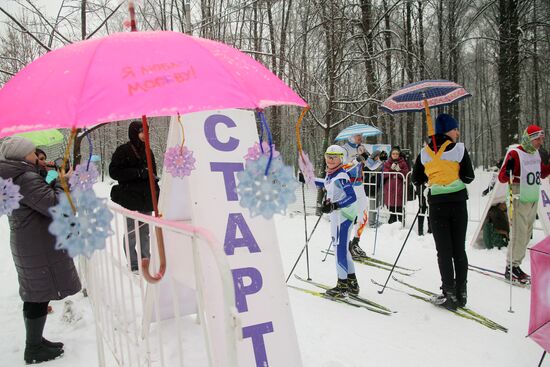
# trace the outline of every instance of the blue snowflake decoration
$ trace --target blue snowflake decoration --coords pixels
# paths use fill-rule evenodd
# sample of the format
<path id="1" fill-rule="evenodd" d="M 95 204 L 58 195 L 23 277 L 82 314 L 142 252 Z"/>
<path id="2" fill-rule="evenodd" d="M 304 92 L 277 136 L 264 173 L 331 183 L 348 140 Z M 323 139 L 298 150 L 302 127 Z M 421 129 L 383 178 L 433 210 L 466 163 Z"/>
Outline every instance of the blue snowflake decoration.
<path id="1" fill-rule="evenodd" d="M 113 234 L 111 227 L 111 222 L 113 215 L 107 207 L 106 203 L 106 199 L 97 198 L 93 190 L 86 191 L 77 191 L 73 192 L 72 197 L 77 210 L 77 214 L 74 214 L 67 197 L 62 195 L 57 205 L 49 209 L 50 213 L 52 214 L 53 220 L 49 227 L 50 233 L 56 236 L 56 243 L 55 248 L 58 250 L 66 250 L 71 257 L 79 255 L 84 255 L 90 257 L 95 250 L 104 249 L 106 238 Z"/>
<path id="2" fill-rule="evenodd" d="M 193 151 L 189 150 L 186 146 L 176 145 L 176 146 L 168 148 L 165 154 L 164 164 L 167 172 L 171 174 L 174 177 L 183 177 L 191 175 L 191 171 L 195 169 L 195 165 L 196 160 L 193 156 Z"/>
<path id="3" fill-rule="evenodd" d="M 0 216 L 5 215 L 11 215 L 12 211 L 20 207 L 19 202 L 23 197 L 19 192 L 20 187 L 12 182 L 12 178 L 4 179 L 0 177 Z"/>
<path id="4" fill-rule="evenodd" d="M 77 191 L 87 191 L 92 189 L 93 185 L 98 181 L 99 173 L 95 165 L 95 164 L 86 164 L 78 164 L 69 180 L 70 185 L 72 190 Z"/>
<path id="5" fill-rule="evenodd" d="M 296 200 L 295 193 L 298 184 L 293 175 L 293 170 L 290 166 L 285 166 L 280 158 L 272 160 L 268 175 L 264 175 L 266 166 L 269 158 L 265 155 L 256 160 L 247 160 L 246 165 L 244 170 L 237 173 L 238 182 L 237 189 L 240 199 L 240 205 L 245 208 L 248 208 L 252 217 L 260 215 L 269 220 L 275 214 L 285 214 L 287 206 Z"/>

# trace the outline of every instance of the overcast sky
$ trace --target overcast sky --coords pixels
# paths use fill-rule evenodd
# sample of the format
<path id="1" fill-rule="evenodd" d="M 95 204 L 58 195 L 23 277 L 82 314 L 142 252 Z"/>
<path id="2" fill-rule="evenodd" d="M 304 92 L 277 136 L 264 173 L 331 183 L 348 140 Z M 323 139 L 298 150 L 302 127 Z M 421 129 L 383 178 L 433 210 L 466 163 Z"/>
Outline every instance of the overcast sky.
<path id="1" fill-rule="evenodd" d="M 62 0 L 32 0 L 33 3 L 46 14 L 51 17 L 55 17 L 59 8 L 61 4 Z M 16 3 L 12 0 L 0 0 L 0 6 L 13 15 L 17 16 L 21 10 L 21 6 Z M 6 15 L 0 12 L 0 31 L 4 29 L 5 23 L 8 19 Z"/>

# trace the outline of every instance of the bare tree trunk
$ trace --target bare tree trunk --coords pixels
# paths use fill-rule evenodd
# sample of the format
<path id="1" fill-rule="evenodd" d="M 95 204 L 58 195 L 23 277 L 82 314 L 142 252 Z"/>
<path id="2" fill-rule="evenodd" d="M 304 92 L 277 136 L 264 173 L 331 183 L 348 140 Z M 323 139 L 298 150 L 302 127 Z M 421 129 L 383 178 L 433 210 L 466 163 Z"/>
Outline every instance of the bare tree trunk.
<path id="1" fill-rule="evenodd" d="M 520 114 L 520 84 L 519 57 L 518 0 L 499 0 L 499 48 L 498 73 L 500 97 L 499 101 L 500 119 L 502 124 L 501 145 L 501 149 L 504 149 L 511 144 L 518 141 L 519 124 Z"/>
<path id="2" fill-rule="evenodd" d="M 371 0 L 360 0 L 361 8 L 361 25 L 366 46 L 366 50 L 364 56 L 365 66 L 366 86 L 368 97 L 372 98 L 377 96 L 377 81 L 373 57 L 374 53 L 374 44 L 372 24 L 372 20 L 373 16 L 372 11 L 372 5 Z M 378 109 L 377 103 L 369 102 L 368 105 L 368 117 L 371 123 L 376 124 Z"/>
<path id="3" fill-rule="evenodd" d="M 444 78 L 445 74 L 444 59 L 444 33 L 443 24 L 444 20 L 443 5 L 443 0 L 439 0 L 438 5 L 437 12 L 438 24 L 439 54 L 438 53 L 439 59 L 439 73 L 440 78 Z"/>

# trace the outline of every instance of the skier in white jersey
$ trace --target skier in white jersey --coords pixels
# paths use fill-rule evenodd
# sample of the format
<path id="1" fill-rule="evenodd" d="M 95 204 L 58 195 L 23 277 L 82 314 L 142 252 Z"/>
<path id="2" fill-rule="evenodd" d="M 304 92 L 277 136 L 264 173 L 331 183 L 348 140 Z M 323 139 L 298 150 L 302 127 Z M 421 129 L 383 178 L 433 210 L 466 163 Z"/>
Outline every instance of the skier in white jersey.
<path id="1" fill-rule="evenodd" d="M 513 281 L 523 284 L 530 284 L 530 276 L 522 271 L 520 266 L 525 256 L 527 246 L 530 240 L 534 222 L 536 218 L 541 181 L 550 174 L 550 165 L 543 165 L 538 151 L 544 142 L 544 131 L 538 125 L 530 125 L 523 131 L 521 145 L 509 149 L 499 173 L 499 182 L 508 184 L 512 175 L 513 210 L 512 219 L 512 237 L 509 242 L 505 272 L 506 279 L 510 279 L 510 273 Z M 510 261 L 513 266 L 510 270 Z"/>
<path id="2" fill-rule="evenodd" d="M 368 157 L 367 149 L 362 142 L 362 135 L 358 134 L 349 138 L 343 147 L 347 153 L 347 160 L 343 168 L 348 172 L 357 200 L 358 214 L 357 222 L 354 227 L 354 236 L 349 245 L 351 254 L 354 259 L 366 256 L 366 254 L 359 245 L 360 237 L 365 226 L 368 216 L 369 201 L 366 195 L 363 185 L 363 170 L 364 162 Z"/>
<path id="3" fill-rule="evenodd" d="M 357 295 L 359 292 L 359 287 L 355 273 L 354 265 L 348 247 L 349 239 L 357 214 L 355 193 L 351 185 L 349 175 L 343 168 L 347 153 L 343 148 L 337 145 L 333 145 L 328 147 L 325 153 L 326 171 L 326 175 L 325 179 L 316 178 L 315 183 L 317 187 L 326 189 L 326 199 L 321 208 L 322 212 L 326 214 L 330 214 L 331 232 L 331 242 L 335 249 L 335 255 L 338 280 L 335 287 L 326 291 L 326 295 L 337 298 L 345 298 L 348 293 Z"/>

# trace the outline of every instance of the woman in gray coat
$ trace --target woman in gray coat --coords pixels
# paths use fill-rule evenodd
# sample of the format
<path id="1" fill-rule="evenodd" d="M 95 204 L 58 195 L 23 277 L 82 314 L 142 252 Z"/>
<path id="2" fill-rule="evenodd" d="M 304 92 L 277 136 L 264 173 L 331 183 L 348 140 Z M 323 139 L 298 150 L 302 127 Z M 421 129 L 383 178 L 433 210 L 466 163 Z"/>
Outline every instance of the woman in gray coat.
<path id="1" fill-rule="evenodd" d="M 48 209 L 57 204 L 59 195 L 64 195 L 61 186 L 48 185 L 40 174 L 34 144 L 26 138 L 15 136 L 6 139 L 0 148 L 0 177 L 6 179 L 11 178 L 15 184 L 20 186 L 20 193 L 23 197 L 20 202 L 20 207 L 16 209 L 8 216 L 10 228 L 10 245 L 20 287 L 19 292 L 23 302 L 23 313 L 26 330 L 26 345 L 24 357 L 26 363 L 38 363 L 54 359 L 63 354 L 63 343 L 50 342 L 43 338 L 42 334 L 46 320 L 49 300 L 59 300 L 78 292 L 81 287 L 80 281 L 72 259 L 65 252 L 55 249 L 56 238 L 49 233 L 48 227 L 52 220 Z"/>

